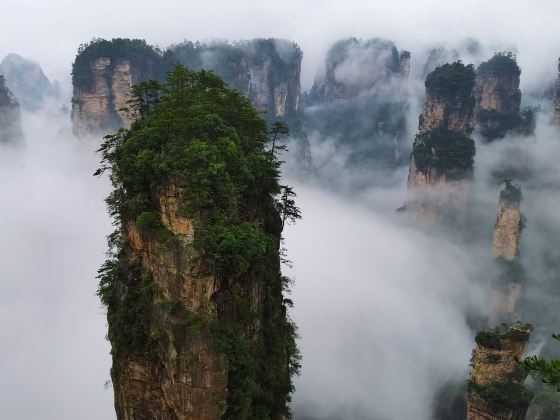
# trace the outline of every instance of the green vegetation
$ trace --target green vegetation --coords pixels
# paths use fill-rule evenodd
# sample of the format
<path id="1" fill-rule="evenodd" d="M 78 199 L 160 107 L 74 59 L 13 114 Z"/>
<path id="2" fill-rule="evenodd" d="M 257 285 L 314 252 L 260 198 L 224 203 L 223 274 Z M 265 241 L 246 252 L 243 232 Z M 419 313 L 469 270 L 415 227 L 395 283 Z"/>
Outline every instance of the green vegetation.
<path id="1" fill-rule="evenodd" d="M 105 262 L 99 271 L 100 284 L 98 293 L 102 302 L 108 309 L 107 315 L 109 327 L 108 335 L 112 342 L 114 351 L 118 352 L 124 349 L 133 349 L 138 353 L 151 359 L 156 356 L 160 334 L 151 327 L 151 315 L 153 308 L 153 301 L 155 290 L 151 273 L 141 273 L 140 268 L 131 263 L 126 257 L 123 256 L 119 259 L 111 259 Z M 135 277 L 139 280 L 133 283 L 126 283 L 123 279 Z"/>
<path id="2" fill-rule="evenodd" d="M 531 324 L 524 324 L 517 322 L 510 327 L 504 324 L 502 326 L 491 329 L 478 331 L 475 336 L 475 341 L 477 345 L 498 350 L 501 349 L 501 340 L 506 338 L 522 341 L 528 340 L 529 335 L 533 328 Z"/>
<path id="3" fill-rule="evenodd" d="M 531 356 L 524 359 L 519 360 L 520 366 L 536 377 L 541 377 L 543 382 L 555 388 L 560 392 L 560 359 L 551 359 L 549 360 L 542 357 L 535 356 Z M 552 334 L 552 338 L 560 341 L 560 334 Z"/>
<path id="4" fill-rule="evenodd" d="M 74 87 L 84 91 L 89 91 L 93 89 L 93 74 L 90 66 L 91 62 L 99 58 L 108 58 L 112 61 L 109 66 L 110 71 L 115 65 L 117 60 L 124 59 L 130 60 L 135 70 L 137 80 L 160 79 L 163 77 L 162 56 L 161 52 L 157 49 L 147 44 L 144 40 L 136 39 L 128 39 L 118 38 L 110 40 L 99 39 L 94 39 L 90 42 L 79 46 L 78 53 L 72 67 L 72 82 Z"/>
<path id="5" fill-rule="evenodd" d="M 535 114 L 536 110 L 532 108 L 527 108 L 519 114 L 511 113 L 501 113 L 495 110 L 482 110 L 477 113 L 477 121 L 479 125 L 481 134 L 487 141 L 491 141 L 495 139 L 502 138 L 509 132 L 511 132 L 522 135 L 529 135 L 534 131 L 535 125 Z"/>
<path id="6" fill-rule="evenodd" d="M 473 64 L 465 65 L 461 61 L 445 64 L 437 68 L 427 76 L 425 83 L 426 91 L 437 98 L 459 100 L 465 103 L 474 104 L 474 99 L 473 90 L 475 86 L 475 74 Z"/>
<path id="7" fill-rule="evenodd" d="M 557 413 L 560 413 L 560 395 L 555 388 L 544 383 L 535 393 L 533 400 L 531 401 L 531 405 L 528 413 L 527 418 L 540 419 L 557 419 Z"/>
<path id="8" fill-rule="evenodd" d="M 521 69 L 519 68 L 515 54 L 508 52 L 497 52 L 491 59 L 480 64 L 477 70 L 478 75 L 482 77 L 486 77 L 490 75 L 515 75 L 519 76 L 521 73 Z"/>
<path id="9" fill-rule="evenodd" d="M 513 409 L 526 408 L 533 398 L 533 392 L 522 384 L 511 382 L 494 382 L 484 385 L 477 384 L 473 381 L 469 381 L 469 391 L 475 392 L 477 394 L 483 399 L 488 402 L 496 404 Z"/>
<path id="10" fill-rule="evenodd" d="M 505 187 L 500 192 L 500 200 L 505 202 L 512 203 L 517 203 L 521 202 L 522 198 L 522 194 L 520 185 L 513 184 L 511 179 L 504 179 Z"/>
<path id="11" fill-rule="evenodd" d="M 421 172 L 433 168 L 440 172 L 445 173 L 450 180 L 461 179 L 471 174 L 474 165 L 475 147 L 474 141 L 470 138 L 460 133 L 448 130 L 444 128 L 437 128 L 432 130 L 418 142 L 414 146 L 412 153 L 417 167 Z"/>
<path id="12" fill-rule="evenodd" d="M 109 171 L 114 190 L 106 201 L 119 229 L 109 238 L 111 257 L 100 270 L 99 296 L 108 309 L 109 333 L 114 355 L 127 352 L 158 357 L 158 346 L 165 344 L 167 336 L 177 344 L 199 334 L 213 338 L 217 349 L 226 353 L 228 360 L 228 406 L 225 419 L 274 419 L 289 415 L 288 401 L 293 390 L 292 376 L 299 371 L 299 353 L 295 344 L 296 328 L 286 315 L 287 301 L 282 297 L 287 288 L 286 279 L 281 275 L 279 249 L 284 221 L 299 219 L 300 213 L 293 201 L 294 191 L 279 184 L 280 162 L 277 155 L 279 137 L 288 133 L 286 127 L 277 124 L 268 134 L 265 122 L 247 99 L 209 71 L 192 72 L 179 65 L 172 70 L 163 84 L 153 81 L 138 84 L 134 88 L 129 111 L 137 117 L 130 130 L 122 129 L 106 138 L 100 149 L 104 160 L 98 174 Z M 185 253 L 184 245 L 162 226 L 158 197 L 171 184 L 181 187 L 180 214 L 196 221 L 194 243 L 200 264 L 217 275 L 220 286 L 216 296 L 217 316 L 208 317 L 203 314 L 188 313 L 175 302 L 154 303 L 160 291 L 144 277 L 143 269 L 127 262 L 130 246 L 125 238 L 123 226 L 132 221 L 143 234 L 174 254 Z M 257 310 L 253 305 L 255 284 L 262 290 L 262 308 Z M 276 144 L 267 148 L 270 133 Z M 155 310 L 163 313 L 155 317 Z"/>

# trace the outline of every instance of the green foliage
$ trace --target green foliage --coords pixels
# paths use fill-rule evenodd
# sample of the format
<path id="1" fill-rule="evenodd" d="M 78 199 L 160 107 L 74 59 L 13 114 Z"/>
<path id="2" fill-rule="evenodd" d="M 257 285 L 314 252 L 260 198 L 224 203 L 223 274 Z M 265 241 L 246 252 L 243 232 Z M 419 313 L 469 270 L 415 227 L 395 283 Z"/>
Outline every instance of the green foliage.
<path id="1" fill-rule="evenodd" d="M 521 74 L 521 70 L 518 65 L 516 55 L 510 52 L 497 52 L 491 59 L 480 64 L 477 70 L 478 75 L 482 77 L 487 77 L 491 75 L 515 75 L 519 76 Z"/>
<path id="2" fill-rule="evenodd" d="M 109 327 L 108 336 L 112 343 L 114 354 L 132 350 L 146 357 L 151 358 L 156 357 L 160 335 L 151 327 L 151 314 L 155 291 L 152 274 L 148 273 L 140 274 L 139 267 L 135 267 L 130 264 L 127 258 L 122 257 L 118 259 L 109 260 L 100 268 L 98 277 L 100 281 L 98 295 L 108 311 L 107 315 Z"/>
<path id="3" fill-rule="evenodd" d="M 528 413 L 527 418 L 540 419 L 557 419 L 557 413 L 560 413 L 560 394 L 557 389 L 549 385 L 545 384 L 536 391 Z"/>
<path id="4" fill-rule="evenodd" d="M 492 329 L 478 331 L 475 336 L 475 341 L 477 345 L 498 350 L 501 349 L 501 340 L 507 338 L 522 341 L 528 340 L 529 334 L 533 328 L 531 324 L 524 324 L 517 322 L 510 327 L 504 324 L 499 327 Z"/>
<path id="5" fill-rule="evenodd" d="M 494 382 L 484 385 L 477 384 L 473 381 L 469 381 L 469 391 L 473 391 L 478 394 L 481 398 L 488 402 L 496 404 L 513 409 L 526 408 L 533 398 L 533 392 L 522 384 L 520 384 L 513 382 Z"/>
<path id="6" fill-rule="evenodd" d="M 470 64 L 465 66 L 460 60 L 456 62 L 445 64 L 437 68 L 427 76 L 425 83 L 426 90 L 432 95 L 445 100 L 458 99 L 466 103 L 474 102 L 473 90 L 475 86 L 475 79 L 474 66 Z"/>
<path id="7" fill-rule="evenodd" d="M 155 239 L 160 242 L 164 242 L 172 237 L 172 233 L 166 229 L 161 220 L 158 214 L 152 211 L 146 211 L 139 214 L 136 219 L 136 225 L 141 231 L 150 235 Z"/>
<path id="8" fill-rule="evenodd" d="M 437 128 L 432 130 L 421 139 L 421 141 L 415 144 L 412 152 L 417 168 L 422 171 L 434 168 L 441 172 L 446 173 L 448 179 L 460 179 L 471 173 L 474 165 L 475 147 L 474 141 L 460 133 L 448 130 L 444 128 Z"/>
<path id="9" fill-rule="evenodd" d="M 282 228 L 284 228 L 286 221 L 290 221 L 294 224 L 296 220 L 301 218 L 301 213 L 299 209 L 295 204 L 295 200 L 296 194 L 291 187 L 282 184 L 280 198 L 277 202 L 277 209 L 282 221 Z"/>
<path id="10" fill-rule="evenodd" d="M 500 340 L 501 336 L 501 332 L 497 329 L 493 330 L 486 330 L 478 331 L 475 336 L 475 341 L 478 345 L 489 348 L 497 349 L 501 348 Z"/>
<path id="11" fill-rule="evenodd" d="M 520 203 L 522 199 L 522 194 L 520 185 L 513 184 L 511 179 L 504 179 L 505 187 L 500 192 L 500 200 L 509 203 Z"/>
<path id="12" fill-rule="evenodd" d="M 202 267 L 216 273 L 220 288 L 215 297 L 218 316 L 209 318 L 203 314 L 187 312 L 172 302 L 164 302 L 155 306 L 173 321 L 169 327 L 176 342 L 185 343 L 196 334 L 212 335 L 218 349 L 228 357 L 228 410 L 226 419 L 274 419 L 289 415 L 288 404 L 293 387 L 291 377 L 299 371 L 299 353 L 295 343 L 296 329 L 287 316 L 282 294 L 285 289 L 285 281 L 281 274 L 279 249 L 284 218 L 299 216 L 291 189 L 279 185 L 280 160 L 265 147 L 269 141 L 266 124 L 246 98 L 228 87 L 216 76 L 208 71 L 192 72 L 178 65 L 169 73 L 165 83 L 145 82 L 135 86 L 129 109 L 137 118 L 129 130 L 122 129 L 106 138 L 100 149 L 104 160 L 98 174 L 108 171 L 115 190 L 107 199 L 109 210 L 120 228 L 132 220 L 144 235 L 152 235 L 174 252 L 182 252 L 180 246 L 173 245 L 173 234 L 162 227 L 159 197 L 171 184 L 180 189 L 179 212 L 195 221 L 194 245 Z M 120 326 L 133 321 L 124 315 L 118 328 L 111 326 L 113 313 L 134 313 L 142 320 L 152 312 L 154 294 L 133 294 L 111 293 L 141 275 L 124 264 L 127 247 L 120 229 L 109 242 L 116 251 L 101 274 L 100 295 L 107 305 L 112 341 L 125 332 Z M 143 351 L 143 344 L 124 339 L 119 346 L 133 352 Z M 262 292 L 262 308 L 254 312 L 255 284 Z M 147 335 L 162 340 L 168 332 L 160 326 L 156 334 Z M 142 321 L 143 331 L 150 328 Z"/>
<path id="13" fill-rule="evenodd" d="M 263 257 L 267 252 L 269 247 L 273 249 L 276 242 L 270 241 L 266 234 L 256 225 L 245 222 L 240 224 L 233 224 L 229 226 L 222 224 L 203 224 L 200 228 L 200 234 L 197 236 L 201 246 L 204 250 L 206 259 L 211 268 L 223 273 L 234 273 L 237 275 L 243 275 L 258 259 Z"/>
<path id="14" fill-rule="evenodd" d="M 554 387 L 560 392 L 560 359 L 554 359 L 548 360 L 542 357 L 535 356 L 531 356 L 519 361 L 521 367 L 536 377 L 541 377 L 544 383 Z M 557 340 L 560 340 L 560 334 L 553 334 L 552 337 Z"/>
<path id="15" fill-rule="evenodd" d="M 86 91 L 90 91 L 93 87 L 93 74 L 90 66 L 91 62 L 99 58 L 109 58 L 111 61 L 109 69 L 113 68 L 118 60 L 122 59 L 126 59 L 130 60 L 135 69 L 136 75 L 139 80 L 157 79 L 162 77 L 161 58 L 161 52 L 155 48 L 147 44 L 144 40 L 116 38 L 110 41 L 102 39 L 94 39 L 89 43 L 79 45 L 78 54 L 72 66 L 72 82 L 74 87 Z"/>
<path id="16" fill-rule="evenodd" d="M 482 110 L 477 113 L 477 121 L 479 125 L 481 134 L 486 140 L 491 141 L 495 139 L 502 138 L 509 132 L 525 135 L 529 135 L 534 131 L 535 125 L 535 115 L 536 109 L 532 108 L 528 108 L 519 114 L 513 113 L 501 113 L 495 110 Z"/>

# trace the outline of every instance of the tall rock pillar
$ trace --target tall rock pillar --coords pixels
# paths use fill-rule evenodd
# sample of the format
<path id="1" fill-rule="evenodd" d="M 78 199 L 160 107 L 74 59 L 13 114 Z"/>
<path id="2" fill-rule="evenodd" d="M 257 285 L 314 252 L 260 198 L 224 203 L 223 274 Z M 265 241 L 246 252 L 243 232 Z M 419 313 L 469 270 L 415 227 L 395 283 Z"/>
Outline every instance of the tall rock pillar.
<path id="1" fill-rule="evenodd" d="M 499 329 L 478 332 L 475 339 L 477 345 L 473 352 L 471 361 L 472 365 L 471 376 L 469 382 L 467 404 L 467 420 L 524 420 L 533 394 L 523 384 L 527 376 L 521 369 L 516 359 L 522 356 L 529 338 L 531 326 L 517 323 L 510 327 Z"/>
<path id="2" fill-rule="evenodd" d="M 459 62 L 440 66 L 426 77 L 426 97 L 422 114 L 419 119 L 419 126 L 411 154 L 408 181 L 408 207 L 425 214 L 429 213 L 436 214 L 447 207 L 455 204 L 464 203 L 467 187 L 465 181 L 469 180 L 473 169 L 475 149 L 474 141 L 469 137 L 473 129 L 475 101 L 473 91 L 475 84 L 474 70 L 472 65 L 466 66 Z"/>

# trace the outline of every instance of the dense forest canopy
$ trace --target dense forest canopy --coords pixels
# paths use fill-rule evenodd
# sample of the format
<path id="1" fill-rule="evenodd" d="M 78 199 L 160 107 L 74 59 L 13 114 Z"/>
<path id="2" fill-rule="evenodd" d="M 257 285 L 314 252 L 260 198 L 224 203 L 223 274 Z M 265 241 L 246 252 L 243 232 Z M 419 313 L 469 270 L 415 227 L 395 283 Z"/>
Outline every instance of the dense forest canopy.
<path id="1" fill-rule="evenodd" d="M 430 168 L 434 168 L 446 174 L 449 179 L 459 179 L 471 173 L 474 165 L 474 157 L 476 152 L 474 140 L 460 133 L 448 130 L 444 128 L 437 128 L 432 130 L 422 138 L 422 141 L 415 145 L 412 152 L 417 168 L 422 171 Z"/>
<path id="2" fill-rule="evenodd" d="M 517 62 L 516 56 L 510 52 L 498 52 L 489 60 L 480 64 L 477 69 L 478 76 L 487 77 L 490 75 L 515 75 L 519 76 L 521 74 L 521 70 Z"/>
<path id="3" fill-rule="evenodd" d="M 475 101 L 472 94 L 475 86 L 475 74 L 473 64 L 465 65 L 460 61 L 445 64 L 437 68 L 427 76 L 425 83 L 426 90 L 432 95 L 444 99 L 462 98 Z"/>

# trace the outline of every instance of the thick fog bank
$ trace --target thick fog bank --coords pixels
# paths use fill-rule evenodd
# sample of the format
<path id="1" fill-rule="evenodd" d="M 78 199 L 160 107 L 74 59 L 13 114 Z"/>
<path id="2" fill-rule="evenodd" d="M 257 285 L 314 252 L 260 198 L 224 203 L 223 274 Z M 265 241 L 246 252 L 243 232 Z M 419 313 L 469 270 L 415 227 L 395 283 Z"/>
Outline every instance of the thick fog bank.
<path id="1" fill-rule="evenodd" d="M 108 191 L 108 183 L 91 176 L 99 161 L 94 152 L 96 146 L 81 143 L 59 131 L 66 123 L 68 117 L 55 110 L 46 110 L 39 114 L 23 114 L 24 144 L 19 147 L 0 146 L 0 321 L 0 395 L 1 417 L 7 419 L 34 419 L 49 420 L 72 419 L 114 419 L 111 390 L 105 390 L 103 384 L 109 377 L 110 358 L 108 342 L 104 340 L 106 329 L 105 317 L 96 294 L 96 270 L 104 259 L 105 239 L 111 228 L 103 200 Z"/>

